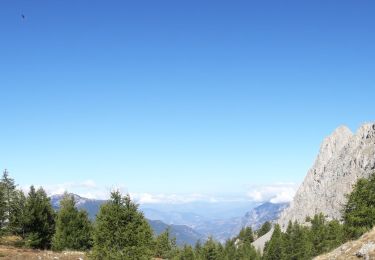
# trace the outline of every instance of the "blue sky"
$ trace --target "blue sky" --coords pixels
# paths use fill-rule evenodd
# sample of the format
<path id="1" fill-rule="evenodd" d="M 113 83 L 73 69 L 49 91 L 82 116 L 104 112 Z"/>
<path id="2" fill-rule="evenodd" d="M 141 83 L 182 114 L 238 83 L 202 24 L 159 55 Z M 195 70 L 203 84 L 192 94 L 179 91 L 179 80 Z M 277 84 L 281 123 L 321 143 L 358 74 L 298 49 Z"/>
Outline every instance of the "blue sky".
<path id="1" fill-rule="evenodd" d="M 375 72 L 375 3 L 371 1 L 130 1 L 29 1 L 5 0 L 0 3 L 0 95 L 1 99 L 0 120 L 0 168 L 7 168 L 20 185 L 39 184 L 54 188 L 66 187 L 77 191 L 91 189 L 97 194 L 116 186 L 135 193 L 168 194 L 245 194 L 250 188 L 301 182 L 317 153 L 322 139 L 343 123 L 354 131 L 362 123 L 374 120 Z"/>

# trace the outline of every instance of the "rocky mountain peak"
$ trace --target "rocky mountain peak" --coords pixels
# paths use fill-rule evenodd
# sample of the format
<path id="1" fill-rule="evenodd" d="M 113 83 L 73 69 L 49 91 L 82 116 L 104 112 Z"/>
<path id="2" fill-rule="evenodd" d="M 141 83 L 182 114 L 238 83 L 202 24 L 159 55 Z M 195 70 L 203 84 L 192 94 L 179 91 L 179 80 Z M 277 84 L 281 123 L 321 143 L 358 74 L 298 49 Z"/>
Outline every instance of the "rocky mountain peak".
<path id="1" fill-rule="evenodd" d="M 345 195 L 350 193 L 358 178 L 366 177 L 375 172 L 375 123 L 363 124 L 354 135 L 347 127 L 343 126 L 339 127 L 329 136 L 325 138 L 321 146 L 319 154 L 314 164 L 307 174 L 290 205 L 282 214 L 278 221 L 285 229 L 289 220 L 303 223 L 306 217 L 322 212 L 329 218 L 341 219 L 341 207 L 346 203 L 346 199 Z"/>
<path id="2" fill-rule="evenodd" d="M 345 126 L 340 126 L 330 135 L 324 139 L 321 145 L 319 153 L 315 162 L 315 166 L 319 165 L 324 165 L 329 160 L 333 157 L 336 156 L 349 141 L 352 138 L 353 134 L 349 128 Z"/>
<path id="3" fill-rule="evenodd" d="M 375 123 L 368 123 L 363 125 L 362 125 L 358 130 L 356 134 L 359 138 L 364 139 L 370 139 L 375 138 Z"/>

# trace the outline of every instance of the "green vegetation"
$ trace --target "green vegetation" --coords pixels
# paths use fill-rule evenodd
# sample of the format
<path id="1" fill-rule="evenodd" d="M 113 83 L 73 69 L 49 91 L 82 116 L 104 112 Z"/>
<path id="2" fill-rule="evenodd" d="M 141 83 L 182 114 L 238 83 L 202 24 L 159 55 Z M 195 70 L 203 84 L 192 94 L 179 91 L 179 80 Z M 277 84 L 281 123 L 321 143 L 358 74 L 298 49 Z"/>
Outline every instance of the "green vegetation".
<path id="1" fill-rule="evenodd" d="M 23 224 L 24 236 L 26 239 L 26 245 L 33 248 L 37 248 L 46 249 L 51 247 L 51 242 L 55 227 L 55 213 L 52 208 L 50 201 L 45 192 L 42 188 L 35 190 L 34 186 L 31 186 L 26 200 L 25 209 L 24 223 Z"/>
<path id="2" fill-rule="evenodd" d="M 154 256 L 159 258 L 168 259 L 169 259 L 175 255 L 176 255 L 177 246 L 176 245 L 176 239 L 170 237 L 170 233 L 169 229 L 167 229 L 157 237 L 155 241 Z"/>
<path id="3" fill-rule="evenodd" d="M 257 237 L 260 237 L 264 235 L 270 231 L 272 227 L 272 226 L 271 222 L 267 221 L 266 221 L 256 233 Z"/>
<path id="4" fill-rule="evenodd" d="M 330 251 L 349 239 L 356 239 L 375 225 L 375 176 L 365 179 L 360 179 L 354 187 L 353 192 L 347 196 L 348 200 L 343 209 L 343 217 L 342 222 L 335 220 L 327 220 L 323 214 L 318 214 L 305 220 L 311 224 L 306 226 L 295 222 L 290 222 L 285 232 L 282 232 L 279 225 L 275 225 L 272 237 L 266 244 L 263 256 L 251 245 L 255 238 L 264 235 L 273 228 L 270 222 L 265 223 L 255 232 L 249 227 L 242 228 L 238 235 L 222 244 L 209 237 L 204 243 L 197 242 L 195 247 L 187 245 L 177 248 L 175 238 L 171 236 L 168 229 L 158 236 L 154 235 L 146 219 L 138 209 L 138 205 L 131 201 L 129 195 L 123 196 L 118 192 L 112 192 L 110 200 L 102 205 L 94 224 L 89 220 L 87 212 L 77 209 L 74 197 L 66 194 L 60 202 L 60 209 L 56 212 L 52 209 L 50 200 L 43 188 L 36 189 L 32 185 L 27 195 L 18 189 L 13 179 L 9 177 L 9 173 L 5 170 L 0 181 L 0 237 L 15 236 L 17 240 L 17 245 L 41 249 L 66 250 L 64 249 L 86 251 L 91 259 L 126 259 L 139 260 L 156 258 L 177 260 L 290 260 L 310 259 L 320 254 Z"/>
<path id="5" fill-rule="evenodd" d="M 74 197 L 66 193 L 60 203 L 60 208 L 57 215 L 56 220 L 56 228 L 55 233 L 52 240 L 52 249 L 57 250 L 62 250 L 66 249 L 75 250 L 80 250 L 82 251 L 90 249 L 92 245 L 92 225 L 89 220 L 87 212 L 76 208 Z"/>
<path id="6" fill-rule="evenodd" d="M 113 192 L 109 201 L 101 206 L 100 210 L 97 216 L 94 232 L 94 243 L 92 255 L 92 259 L 150 259 L 153 254 L 152 248 L 153 242 L 153 236 L 151 228 L 141 212 L 138 210 L 138 206 L 132 202 L 129 196 L 122 197 L 119 192 Z"/>
<path id="7" fill-rule="evenodd" d="M 252 243 L 254 240 L 254 235 L 253 231 L 251 227 L 246 227 L 242 228 L 239 234 L 236 238 L 245 243 Z"/>
<path id="8" fill-rule="evenodd" d="M 296 222 L 289 222 L 288 226 L 285 233 L 281 232 L 280 225 L 275 225 L 274 231 L 270 241 L 266 245 L 264 252 L 263 259 L 270 260 L 278 259 L 281 260 L 287 260 L 292 259 L 296 260 L 309 259 L 320 254 L 327 252 L 343 243 L 343 229 L 337 220 L 330 221 L 326 221 L 324 215 L 320 214 L 314 216 L 313 219 L 308 219 L 311 223 L 311 227 L 303 226 Z"/>
<path id="9" fill-rule="evenodd" d="M 354 187 L 353 192 L 348 196 L 348 201 L 344 209 L 343 215 L 344 225 L 345 234 L 347 238 L 352 239 L 357 238 L 370 229 L 374 226 L 375 222 L 375 174 L 368 179 L 360 179 Z"/>

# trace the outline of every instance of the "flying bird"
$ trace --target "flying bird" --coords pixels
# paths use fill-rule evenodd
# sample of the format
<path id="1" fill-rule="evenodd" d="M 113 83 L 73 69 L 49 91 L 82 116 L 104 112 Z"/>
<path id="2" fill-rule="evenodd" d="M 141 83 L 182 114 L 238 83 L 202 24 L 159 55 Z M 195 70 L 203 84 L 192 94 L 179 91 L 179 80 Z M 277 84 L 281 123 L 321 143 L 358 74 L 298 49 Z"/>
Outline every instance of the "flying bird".
<path id="1" fill-rule="evenodd" d="M 24 14 L 21 15 L 22 19 L 23 20 L 27 19 L 26 18 Z"/>

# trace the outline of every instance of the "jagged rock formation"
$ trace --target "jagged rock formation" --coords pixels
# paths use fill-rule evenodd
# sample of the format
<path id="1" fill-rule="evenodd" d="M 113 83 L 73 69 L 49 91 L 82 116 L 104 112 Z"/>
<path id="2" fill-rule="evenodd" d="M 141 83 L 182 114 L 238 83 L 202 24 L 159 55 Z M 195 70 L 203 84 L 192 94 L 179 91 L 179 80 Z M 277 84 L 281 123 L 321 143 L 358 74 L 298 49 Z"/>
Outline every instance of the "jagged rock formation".
<path id="1" fill-rule="evenodd" d="M 306 217 L 322 212 L 329 218 L 341 219 L 341 210 L 346 201 L 345 195 L 350 193 L 358 178 L 366 177 L 375 172 L 375 123 L 362 125 L 354 135 L 347 127 L 343 126 L 339 127 L 328 137 L 322 143 L 319 154 L 313 166 L 308 172 L 303 182 L 290 205 L 281 215 L 278 222 L 284 230 L 290 220 L 304 223 Z"/>

